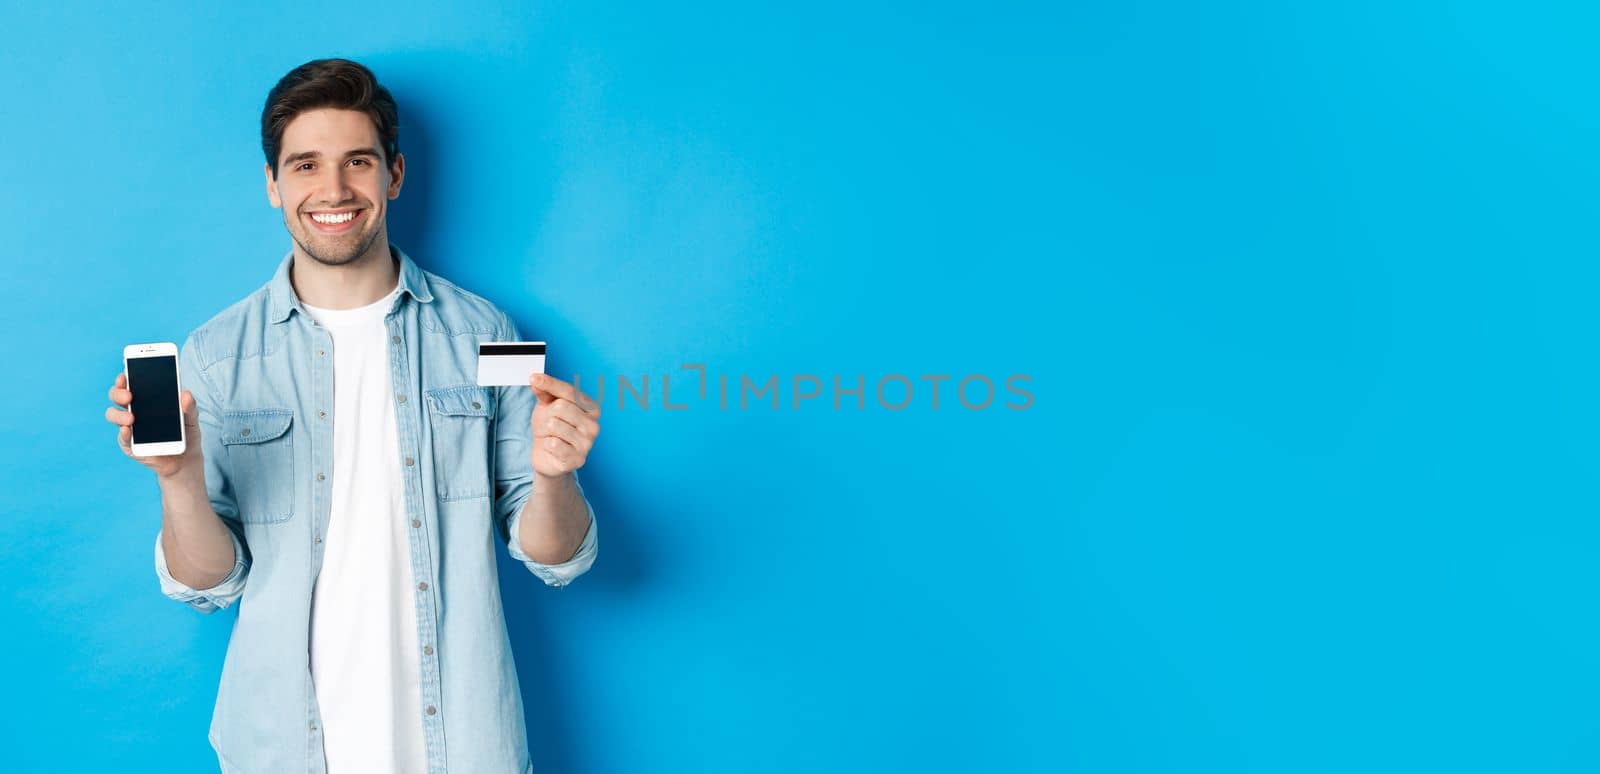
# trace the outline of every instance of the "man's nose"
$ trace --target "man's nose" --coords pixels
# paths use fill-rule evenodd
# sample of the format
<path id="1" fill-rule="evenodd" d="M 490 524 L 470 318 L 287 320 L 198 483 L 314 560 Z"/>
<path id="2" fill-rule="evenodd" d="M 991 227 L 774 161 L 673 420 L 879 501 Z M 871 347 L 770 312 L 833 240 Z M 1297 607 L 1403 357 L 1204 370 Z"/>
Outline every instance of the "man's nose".
<path id="1" fill-rule="evenodd" d="M 319 181 L 321 189 L 321 198 L 331 206 L 348 201 L 351 190 L 347 181 L 345 171 L 339 167 L 334 167 L 322 175 Z"/>

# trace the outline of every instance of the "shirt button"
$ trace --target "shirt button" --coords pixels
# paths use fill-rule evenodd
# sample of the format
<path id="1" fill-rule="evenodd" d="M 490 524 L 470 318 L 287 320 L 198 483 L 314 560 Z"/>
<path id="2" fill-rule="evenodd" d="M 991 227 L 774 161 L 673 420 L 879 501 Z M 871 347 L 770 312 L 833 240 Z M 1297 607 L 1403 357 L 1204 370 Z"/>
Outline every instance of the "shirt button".
<path id="1" fill-rule="evenodd" d="M 476 401 L 475 401 L 470 404 L 473 409 L 477 409 L 481 408 L 480 403 Z"/>
<path id="2" fill-rule="evenodd" d="M 404 462 L 406 466 L 413 466 L 414 462 L 413 458 L 408 456 L 404 458 Z"/>
<path id="3" fill-rule="evenodd" d="M 403 394 L 398 394 L 398 401 L 401 403 L 405 403 L 407 397 Z"/>
<path id="4" fill-rule="evenodd" d="M 392 342 L 397 344 L 401 342 L 401 338 L 398 336 L 392 336 L 391 339 Z"/>
<path id="5" fill-rule="evenodd" d="M 317 412 L 319 419 L 323 419 L 326 415 L 324 410 L 320 410 Z"/>
<path id="6" fill-rule="evenodd" d="M 434 705 L 429 705 L 426 709 L 427 715 L 432 715 L 436 714 L 436 709 Z"/>
<path id="7" fill-rule="evenodd" d="M 418 586 L 419 590 L 425 591 L 429 588 L 427 582 L 421 582 Z"/>
<path id="8" fill-rule="evenodd" d="M 425 646 L 423 650 L 425 655 L 432 655 L 434 651 L 431 646 Z"/>
<path id="9" fill-rule="evenodd" d="M 321 481 L 325 480 L 325 474 L 320 472 L 316 474 L 317 481 Z"/>
<path id="10" fill-rule="evenodd" d="M 245 428 L 240 431 L 241 437 L 248 436 L 251 432 L 249 428 Z"/>
<path id="11" fill-rule="evenodd" d="M 320 349 L 319 348 L 316 352 L 316 356 L 320 357 L 324 356 L 324 350 Z"/>
<path id="12" fill-rule="evenodd" d="M 315 723 L 311 723 L 310 726 L 310 730 L 314 731 L 318 729 Z"/>
<path id="13" fill-rule="evenodd" d="M 320 544 L 323 542 L 321 537 L 319 535 L 315 540 L 316 544 Z"/>
<path id="14" fill-rule="evenodd" d="M 411 522 L 411 526 L 414 528 L 420 528 L 421 524 L 420 520 L 414 519 Z"/>

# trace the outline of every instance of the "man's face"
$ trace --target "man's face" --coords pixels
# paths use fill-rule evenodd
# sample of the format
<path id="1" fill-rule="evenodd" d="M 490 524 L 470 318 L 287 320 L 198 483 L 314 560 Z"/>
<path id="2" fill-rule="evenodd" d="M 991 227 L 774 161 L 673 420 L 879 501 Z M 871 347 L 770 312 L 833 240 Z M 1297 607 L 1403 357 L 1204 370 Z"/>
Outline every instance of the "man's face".
<path id="1" fill-rule="evenodd" d="M 376 127 L 365 112 L 327 108 L 302 112 L 288 123 L 282 137 L 277 178 L 273 178 L 270 164 L 266 166 L 268 196 L 273 206 L 282 209 L 286 227 L 303 253 L 324 265 L 350 264 L 365 255 L 386 229 L 387 201 L 398 197 L 404 173 L 404 155 L 397 154 L 392 168 L 386 167 Z"/>

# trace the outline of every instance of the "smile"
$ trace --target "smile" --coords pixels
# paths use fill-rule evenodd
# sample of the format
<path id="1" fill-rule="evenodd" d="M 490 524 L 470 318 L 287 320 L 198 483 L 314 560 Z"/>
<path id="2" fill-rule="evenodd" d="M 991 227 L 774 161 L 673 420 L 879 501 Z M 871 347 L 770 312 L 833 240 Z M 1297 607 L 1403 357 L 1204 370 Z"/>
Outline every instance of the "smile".
<path id="1" fill-rule="evenodd" d="M 356 209 L 344 211 L 327 211 L 308 213 L 307 217 L 313 224 L 316 230 L 327 233 L 335 233 L 344 231 L 352 227 L 353 222 L 363 213 L 365 209 Z"/>

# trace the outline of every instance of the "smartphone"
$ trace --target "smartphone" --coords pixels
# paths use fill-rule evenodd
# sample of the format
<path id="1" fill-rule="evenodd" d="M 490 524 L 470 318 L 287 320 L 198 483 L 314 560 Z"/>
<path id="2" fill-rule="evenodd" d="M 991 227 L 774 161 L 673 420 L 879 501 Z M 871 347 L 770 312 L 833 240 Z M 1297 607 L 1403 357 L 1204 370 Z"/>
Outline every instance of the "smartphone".
<path id="1" fill-rule="evenodd" d="M 132 427 L 132 454 L 139 457 L 181 455 L 186 449 L 186 436 L 180 404 L 180 381 L 177 346 L 171 342 L 125 345 L 123 357 L 128 388 L 132 394 L 130 409 L 134 419 Z"/>

